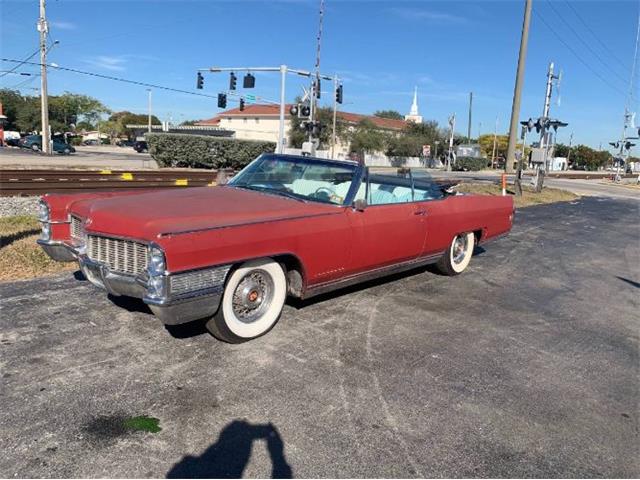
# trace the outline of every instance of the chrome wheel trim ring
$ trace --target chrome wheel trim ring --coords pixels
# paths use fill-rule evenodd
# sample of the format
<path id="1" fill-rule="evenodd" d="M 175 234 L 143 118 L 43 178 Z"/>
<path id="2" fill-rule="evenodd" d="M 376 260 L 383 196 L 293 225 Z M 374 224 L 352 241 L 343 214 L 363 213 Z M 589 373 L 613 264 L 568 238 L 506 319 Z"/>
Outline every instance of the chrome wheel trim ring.
<path id="1" fill-rule="evenodd" d="M 464 260 L 466 256 L 467 252 L 468 244 L 468 236 L 465 234 L 456 237 L 453 242 L 452 249 L 452 259 L 453 263 L 457 264 L 461 264 Z"/>
<path id="2" fill-rule="evenodd" d="M 265 270 L 257 269 L 249 272 L 242 278 L 236 287 L 233 294 L 232 303 L 233 313 L 238 320 L 244 323 L 253 323 L 259 319 L 268 311 L 274 296 L 275 288 L 272 277 Z"/>

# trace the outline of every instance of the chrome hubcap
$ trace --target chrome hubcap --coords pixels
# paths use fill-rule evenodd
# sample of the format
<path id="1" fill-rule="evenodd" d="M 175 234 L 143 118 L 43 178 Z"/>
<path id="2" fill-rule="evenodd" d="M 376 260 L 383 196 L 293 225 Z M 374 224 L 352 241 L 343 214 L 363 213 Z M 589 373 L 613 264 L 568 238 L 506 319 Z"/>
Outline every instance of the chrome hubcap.
<path id="1" fill-rule="evenodd" d="M 246 275 L 239 283 L 236 288 L 233 295 L 233 311 L 236 317 L 241 321 L 245 323 L 250 323 L 255 321 L 261 317 L 268 309 L 271 303 L 274 292 L 274 286 L 272 278 L 266 272 L 259 270 L 254 270 Z"/>
<path id="2" fill-rule="evenodd" d="M 465 257 L 468 244 L 467 235 L 459 235 L 454 240 L 452 251 L 453 261 L 455 264 L 459 264 L 463 261 Z"/>

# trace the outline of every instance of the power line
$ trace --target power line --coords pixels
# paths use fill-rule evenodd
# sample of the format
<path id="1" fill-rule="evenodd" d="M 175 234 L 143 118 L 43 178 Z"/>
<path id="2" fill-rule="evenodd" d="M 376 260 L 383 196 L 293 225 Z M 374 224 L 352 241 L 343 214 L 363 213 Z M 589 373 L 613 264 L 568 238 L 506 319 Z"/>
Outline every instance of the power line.
<path id="1" fill-rule="evenodd" d="M 594 50 L 591 47 L 573 27 L 562 15 L 553 5 L 551 1 L 547 0 L 548 5 L 555 13 L 560 20 L 565 23 L 568 27 L 573 33 L 595 57 L 599 60 L 601 64 L 619 79 L 626 85 L 627 79 L 618 74 L 618 72 L 613 70 L 605 60 Z"/>
<path id="2" fill-rule="evenodd" d="M 3 77 L 13 72 L 19 68 L 22 65 L 26 63 L 32 58 L 37 55 L 40 51 L 38 48 L 35 52 L 22 61 L 16 63 L 18 64 L 11 69 L 1 74 L 0 73 L 0 77 Z"/>
<path id="3" fill-rule="evenodd" d="M 604 50 L 606 50 L 610 57 L 614 59 L 626 70 L 628 69 L 628 65 L 621 61 L 615 54 L 598 36 L 591 28 L 575 8 L 571 4 L 568 0 L 563 0 L 570 8 L 576 16 L 585 27 L 598 42 L 602 46 Z"/>
<path id="4" fill-rule="evenodd" d="M 131 84 L 163 90 L 203 97 L 217 99 L 217 94 L 216 96 L 184 90 L 153 84 L 106 75 L 90 72 L 80 70 L 66 67 L 56 66 L 50 64 L 46 66 L 57 70 L 68 71 L 74 73 L 106 79 Z M 26 64 L 37 66 L 41 66 L 43 64 L 35 62 L 21 61 L 13 59 L 1 58 L 0 60 L 6 62 Z"/>
<path id="5" fill-rule="evenodd" d="M 621 90 L 617 87 L 608 82 L 599 72 L 593 69 L 591 65 L 587 62 L 562 38 L 562 36 L 555 31 L 538 11 L 534 7 L 533 11 L 544 24 L 573 55 L 588 69 L 596 76 L 605 84 L 620 94 L 626 97 L 626 93 Z"/>

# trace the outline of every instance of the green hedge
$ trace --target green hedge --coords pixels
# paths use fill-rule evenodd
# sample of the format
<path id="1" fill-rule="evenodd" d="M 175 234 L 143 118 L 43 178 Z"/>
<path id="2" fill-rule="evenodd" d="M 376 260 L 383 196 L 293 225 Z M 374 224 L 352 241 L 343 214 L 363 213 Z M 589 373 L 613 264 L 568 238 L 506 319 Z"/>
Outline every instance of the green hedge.
<path id="1" fill-rule="evenodd" d="M 488 164 L 488 160 L 484 158 L 470 157 L 457 157 L 452 169 L 459 171 L 478 171 L 486 168 Z"/>
<path id="2" fill-rule="evenodd" d="M 275 143 L 271 142 L 242 140 L 199 135 L 164 133 L 152 133 L 146 135 L 150 154 L 160 167 L 182 167 L 215 169 L 226 168 L 242 168 L 261 154 L 267 152 L 275 152 Z"/>

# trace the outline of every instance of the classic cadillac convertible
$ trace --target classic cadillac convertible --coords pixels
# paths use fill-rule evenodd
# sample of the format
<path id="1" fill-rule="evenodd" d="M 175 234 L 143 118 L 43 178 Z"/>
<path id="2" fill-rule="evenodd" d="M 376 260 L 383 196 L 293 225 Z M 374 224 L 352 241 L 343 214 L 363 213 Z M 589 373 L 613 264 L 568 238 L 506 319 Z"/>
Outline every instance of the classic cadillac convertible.
<path id="1" fill-rule="evenodd" d="M 338 288 L 433 262 L 446 275 L 460 274 L 470 263 L 475 245 L 510 232 L 514 211 L 511 197 L 454 194 L 425 175 L 410 171 L 380 175 L 357 163 L 295 156 L 266 154 L 256 159 L 224 186 L 179 189 L 46 195 L 41 199 L 39 215 L 43 233 L 38 243 L 56 261 L 77 261 L 88 281 L 112 294 L 141 298 L 165 324 L 173 325 L 207 317 L 207 327 L 215 337 L 228 342 L 242 342 L 265 334 L 277 323 L 287 295 L 303 299 Z"/>

